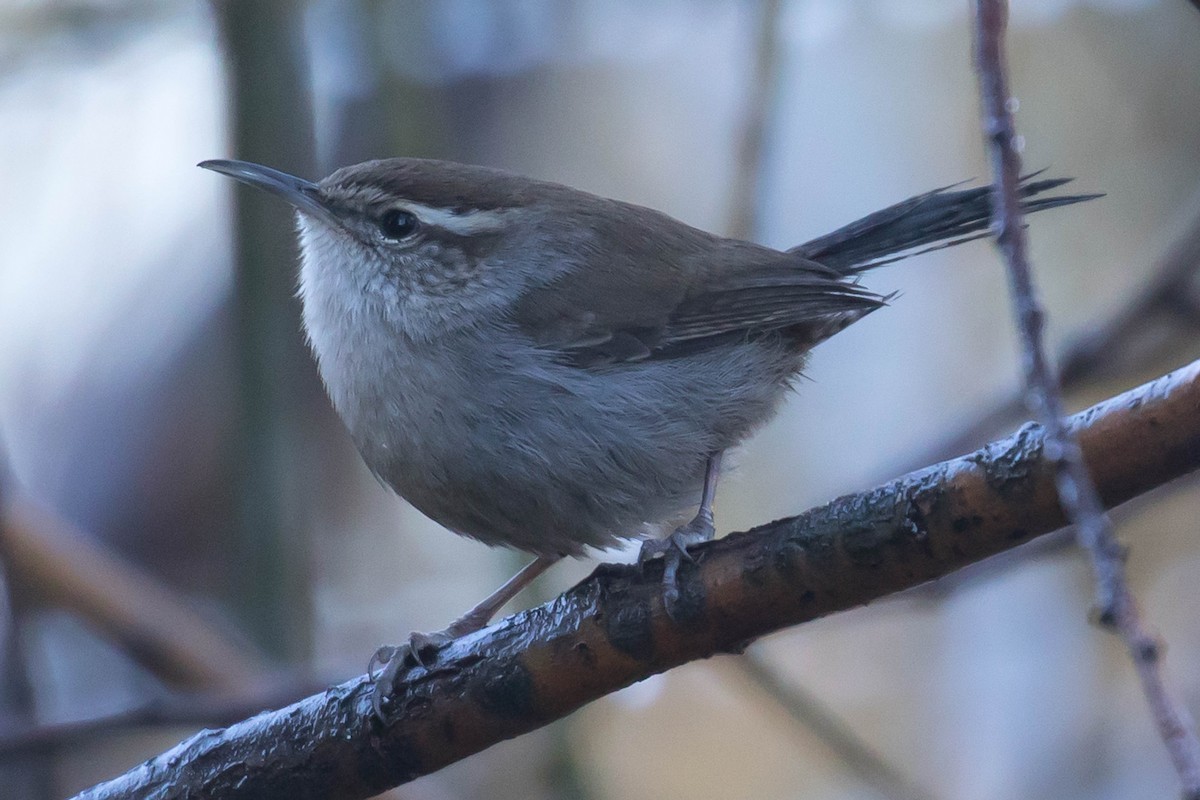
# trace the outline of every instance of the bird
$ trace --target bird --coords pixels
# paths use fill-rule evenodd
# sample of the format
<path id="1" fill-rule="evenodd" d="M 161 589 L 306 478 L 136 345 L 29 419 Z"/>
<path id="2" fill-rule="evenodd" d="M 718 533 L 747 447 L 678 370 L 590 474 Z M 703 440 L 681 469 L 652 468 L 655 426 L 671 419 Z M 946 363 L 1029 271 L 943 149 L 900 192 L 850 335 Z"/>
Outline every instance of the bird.
<path id="1" fill-rule="evenodd" d="M 380 649 L 370 667 L 382 662 L 381 686 L 391 686 L 405 654 L 419 661 L 449 640 L 484 627 L 504 603 L 558 559 L 642 538 L 641 561 L 664 557 L 663 598 L 669 612 L 678 598 L 678 572 L 691 546 L 714 536 L 713 502 L 725 455 L 773 416 L 797 380 L 813 347 L 895 299 L 862 286 L 862 273 L 908 256 L 985 237 L 991 221 L 991 187 L 944 187 L 916 195 L 787 251 L 706 232 L 651 209 L 487 167 L 416 158 L 390 158 L 343 167 L 317 183 L 246 161 L 210 160 L 198 165 L 281 197 L 296 210 L 301 256 L 299 284 L 304 327 L 330 398 L 369 469 L 385 484 L 427 516 L 457 534 L 527 552 L 535 558 L 508 582 L 441 632 L 414 633 L 405 647 Z M 1047 194 L 1070 180 L 1042 178 L 1035 172 L 1018 187 L 1025 212 L 1039 212 L 1100 196 Z"/>

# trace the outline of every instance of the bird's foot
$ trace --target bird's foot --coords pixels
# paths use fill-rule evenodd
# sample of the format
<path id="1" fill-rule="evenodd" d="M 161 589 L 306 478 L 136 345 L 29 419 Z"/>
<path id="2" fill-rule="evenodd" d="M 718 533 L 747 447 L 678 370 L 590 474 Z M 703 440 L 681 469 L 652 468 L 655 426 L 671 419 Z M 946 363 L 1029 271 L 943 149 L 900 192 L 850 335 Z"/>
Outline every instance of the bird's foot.
<path id="1" fill-rule="evenodd" d="M 382 646 L 372 655 L 367 668 L 367 674 L 373 685 L 371 702 L 375 716 L 384 723 L 388 720 L 385 707 L 394 692 L 397 679 L 406 668 L 421 667 L 427 670 L 431 668 L 440 650 L 455 639 L 486 627 L 490 617 L 484 619 L 479 613 L 469 613 L 442 630 L 429 633 L 413 632 L 406 643 L 398 646 Z M 382 667 L 377 674 L 375 669 Z"/>
<path id="2" fill-rule="evenodd" d="M 715 535 L 715 527 L 712 513 L 706 509 L 701 509 L 700 513 L 688 523 L 678 528 L 664 539 L 648 540 L 643 542 L 638 559 L 641 564 L 661 554 L 664 559 L 663 588 L 663 597 L 665 608 L 673 619 L 679 598 L 678 571 L 684 561 L 694 562 L 693 556 L 689 553 L 687 548 L 693 545 L 712 540 Z"/>

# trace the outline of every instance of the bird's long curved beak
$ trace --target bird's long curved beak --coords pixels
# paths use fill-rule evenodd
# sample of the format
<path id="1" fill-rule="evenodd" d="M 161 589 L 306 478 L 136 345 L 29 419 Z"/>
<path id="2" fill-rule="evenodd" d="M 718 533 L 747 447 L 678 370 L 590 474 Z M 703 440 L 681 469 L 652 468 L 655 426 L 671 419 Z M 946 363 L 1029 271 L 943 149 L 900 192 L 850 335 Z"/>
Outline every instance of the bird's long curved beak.
<path id="1" fill-rule="evenodd" d="M 199 162 L 199 167 L 217 172 L 280 197 L 303 213 L 314 216 L 332 225 L 340 225 L 340 221 L 325 199 L 319 187 L 313 182 L 261 165 L 244 161 L 218 159 Z"/>

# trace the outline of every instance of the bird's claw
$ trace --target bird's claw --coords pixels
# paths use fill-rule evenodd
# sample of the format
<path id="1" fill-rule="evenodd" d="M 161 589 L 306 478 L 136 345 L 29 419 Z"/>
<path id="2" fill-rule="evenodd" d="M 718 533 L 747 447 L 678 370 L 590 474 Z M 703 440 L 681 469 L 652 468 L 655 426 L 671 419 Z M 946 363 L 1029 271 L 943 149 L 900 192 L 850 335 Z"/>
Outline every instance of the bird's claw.
<path id="1" fill-rule="evenodd" d="M 369 660 L 366 671 L 369 680 L 374 684 L 378 678 L 375 671 L 377 667 L 384 667 L 395 658 L 399 648 L 389 645 L 385 645 L 378 648 Z"/>
<path id="2" fill-rule="evenodd" d="M 406 644 L 398 646 L 383 645 L 372 655 L 367 667 L 367 675 L 373 686 L 371 701 L 375 716 L 382 722 L 388 721 L 385 708 L 394 690 L 397 679 L 404 668 L 418 666 L 429 669 L 432 665 L 438 651 L 455 637 L 448 631 L 440 631 L 432 633 L 413 632 Z M 377 667 L 383 668 L 376 674 Z"/>
<path id="3" fill-rule="evenodd" d="M 639 563 L 644 563 L 659 555 L 664 557 L 663 588 L 663 598 L 665 607 L 669 616 L 676 618 L 675 610 L 679 599 L 678 571 L 683 562 L 695 563 L 695 558 L 688 550 L 689 546 L 711 540 L 715 534 L 714 522 L 711 514 L 702 509 L 692 521 L 678 528 L 664 539 L 643 541 L 638 559 Z"/>

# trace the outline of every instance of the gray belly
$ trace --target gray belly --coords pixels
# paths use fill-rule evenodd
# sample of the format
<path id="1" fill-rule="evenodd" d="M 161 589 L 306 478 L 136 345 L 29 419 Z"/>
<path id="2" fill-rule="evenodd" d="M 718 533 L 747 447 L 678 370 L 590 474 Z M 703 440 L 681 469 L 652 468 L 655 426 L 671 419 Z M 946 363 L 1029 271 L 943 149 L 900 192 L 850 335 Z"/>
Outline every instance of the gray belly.
<path id="1" fill-rule="evenodd" d="M 605 548 L 696 508 L 708 455 L 732 447 L 772 414 L 802 358 L 779 343 L 749 343 L 684 358 L 584 370 L 555 363 L 533 350 L 524 362 L 511 359 L 512 347 L 501 344 L 488 352 L 455 351 L 457 382 L 446 383 L 444 368 L 422 381 L 423 364 L 410 362 L 394 375 L 370 408 L 360 408 L 347 422 L 364 458 L 377 475 L 427 516 L 460 534 L 542 555 L 578 555 L 585 546 Z"/>

